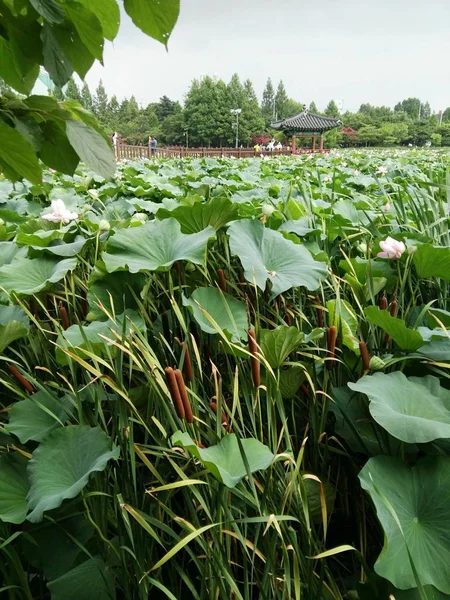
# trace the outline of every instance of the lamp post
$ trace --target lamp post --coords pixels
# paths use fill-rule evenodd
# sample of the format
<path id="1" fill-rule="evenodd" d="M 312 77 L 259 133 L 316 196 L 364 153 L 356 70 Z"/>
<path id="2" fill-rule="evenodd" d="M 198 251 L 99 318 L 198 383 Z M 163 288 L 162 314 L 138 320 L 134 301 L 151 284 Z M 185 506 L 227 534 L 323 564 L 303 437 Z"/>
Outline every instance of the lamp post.
<path id="1" fill-rule="evenodd" d="M 189 146 L 189 128 L 185 128 L 184 131 L 184 135 L 186 138 L 186 148 L 190 147 Z"/>
<path id="2" fill-rule="evenodd" d="M 238 148 L 239 140 L 239 115 L 241 114 L 242 110 L 243 109 L 238 108 L 236 109 L 232 109 L 230 110 L 231 114 L 235 115 L 236 117 L 236 143 L 235 147 Z"/>

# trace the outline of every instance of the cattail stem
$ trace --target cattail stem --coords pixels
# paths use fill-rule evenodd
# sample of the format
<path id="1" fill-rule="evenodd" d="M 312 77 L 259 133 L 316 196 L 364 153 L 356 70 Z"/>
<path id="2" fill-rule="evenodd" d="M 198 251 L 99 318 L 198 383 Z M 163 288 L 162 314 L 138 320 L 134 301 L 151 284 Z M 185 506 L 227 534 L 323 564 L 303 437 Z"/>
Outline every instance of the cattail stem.
<path id="1" fill-rule="evenodd" d="M 162 312 L 161 315 L 161 319 L 164 338 L 168 341 L 170 340 L 170 329 L 168 316 L 166 312 Z"/>
<path id="2" fill-rule="evenodd" d="M 184 375 L 189 382 L 193 381 L 193 370 L 189 347 L 186 340 L 184 343 L 178 338 L 176 338 L 177 341 L 182 350 L 185 349 L 184 356 L 183 367 Z"/>
<path id="3" fill-rule="evenodd" d="M 67 330 L 70 326 L 70 324 L 68 314 L 66 309 L 62 303 L 61 301 L 58 306 L 58 310 L 61 321 L 62 326 L 64 330 Z"/>
<path id="4" fill-rule="evenodd" d="M 252 356 L 250 358 L 251 364 L 252 376 L 255 387 L 260 387 L 260 365 L 259 361 L 256 356 L 258 348 L 256 340 L 255 331 L 249 328 L 248 332 L 248 344 L 249 350 Z"/>
<path id="5" fill-rule="evenodd" d="M 181 285 L 183 285 L 185 284 L 185 280 L 183 270 L 182 272 L 181 266 L 179 261 L 175 261 L 175 266 L 179 280 Z"/>
<path id="6" fill-rule="evenodd" d="M 369 371 L 370 367 L 369 368 L 370 360 L 370 355 L 366 344 L 364 341 L 360 341 L 359 344 L 360 351 L 362 360 L 362 366 L 363 372 Z"/>
<path id="7" fill-rule="evenodd" d="M 291 316 L 289 312 L 290 306 L 286 306 L 286 308 L 284 318 L 285 323 L 289 326 L 291 326 L 292 322 Z"/>
<path id="8" fill-rule="evenodd" d="M 176 410 L 177 414 L 180 419 L 185 419 L 185 411 L 183 402 L 181 397 L 180 392 L 174 370 L 170 367 L 167 367 L 165 370 L 166 381 L 168 386 L 172 401 Z"/>
<path id="9" fill-rule="evenodd" d="M 225 293 L 227 292 L 227 285 L 226 280 L 223 269 L 217 269 L 218 280 L 218 284 L 221 290 Z"/>
<path id="10" fill-rule="evenodd" d="M 174 373 L 176 381 L 183 405 L 186 421 L 191 424 L 194 420 L 192 409 L 188 396 L 182 373 L 178 368 Z"/>
<path id="11" fill-rule="evenodd" d="M 8 368 L 11 373 L 17 380 L 28 392 L 33 393 L 34 389 L 30 382 L 23 376 L 17 368 L 16 366 L 9 364 L 8 363 Z"/>
<path id="12" fill-rule="evenodd" d="M 395 318 L 397 315 L 398 304 L 396 300 L 394 299 L 391 303 L 389 307 L 390 316 Z M 384 342 L 386 345 L 390 343 L 391 338 L 387 333 L 385 336 Z"/>
<path id="13" fill-rule="evenodd" d="M 323 311 L 324 310 L 320 307 L 320 299 L 317 295 L 314 300 L 316 304 L 318 304 L 319 305 L 316 309 L 318 325 L 318 327 L 322 328 L 324 324 Z"/>
<path id="14" fill-rule="evenodd" d="M 335 351 L 336 347 L 337 334 L 337 330 L 336 326 L 332 326 L 327 328 L 327 345 L 328 351 L 332 358 L 334 359 L 336 355 Z M 329 371 L 333 368 L 335 363 L 334 360 L 328 360 L 326 364 Z"/>
<path id="15" fill-rule="evenodd" d="M 85 319 L 88 313 L 88 307 L 87 296 L 86 292 L 83 288 L 80 293 L 81 299 L 81 307 L 82 317 Z"/>

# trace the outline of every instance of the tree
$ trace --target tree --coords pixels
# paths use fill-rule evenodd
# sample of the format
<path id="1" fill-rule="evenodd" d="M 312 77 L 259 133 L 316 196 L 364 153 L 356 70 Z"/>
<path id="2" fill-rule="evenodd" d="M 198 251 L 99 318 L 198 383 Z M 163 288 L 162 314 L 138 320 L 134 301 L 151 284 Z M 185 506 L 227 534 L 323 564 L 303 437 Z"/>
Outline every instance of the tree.
<path id="1" fill-rule="evenodd" d="M 64 92 L 63 91 L 60 87 L 55 85 L 53 89 L 50 93 L 50 95 L 54 97 L 55 99 L 59 101 L 63 101 L 65 98 Z"/>
<path id="2" fill-rule="evenodd" d="M 187 142 L 186 130 L 186 126 L 183 113 L 181 110 L 170 115 L 164 119 L 161 125 L 161 141 L 169 145 L 185 146 Z"/>
<path id="3" fill-rule="evenodd" d="M 294 116 L 304 111 L 305 107 L 305 105 L 292 99 L 293 98 L 288 98 L 284 105 L 285 118 Z"/>
<path id="4" fill-rule="evenodd" d="M 119 118 L 120 106 L 116 96 L 114 94 L 110 100 L 108 104 L 107 111 L 107 121 L 110 132 L 116 131 L 119 127 Z"/>
<path id="5" fill-rule="evenodd" d="M 263 119 L 264 117 L 266 127 L 269 127 L 275 116 L 275 95 L 274 90 L 271 79 L 268 78 L 265 89 L 264 88 L 262 99 L 261 108 Z"/>
<path id="6" fill-rule="evenodd" d="M 208 76 L 199 81 L 194 79 L 186 97 L 185 108 L 184 112 L 186 125 L 189 129 L 190 145 L 199 146 L 223 145 L 231 130 L 232 121 L 227 100 L 227 87 L 222 80 L 215 81 Z"/>
<path id="7" fill-rule="evenodd" d="M 70 78 L 70 79 L 67 85 L 64 93 L 66 98 L 69 99 L 76 100 L 79 102 L 81 101 L 81 97 L 79 89 L 76 83 L 73 78 Z"/>
<path id="8" fill-rule="evenodd" d="M 312 101 L 309 106 L 309 112 L 316 114 L 318 114 L 318 109 L 314 101 Z"/>
<path id="9" fill-rule="evenodd" d="M 86 109 L 90 111 L 92 111 L 93 107 L 93 99 L 88 85 L 85 81 L 81 91 L 81 103 L 84 107 Z"/>
<path id="10" fill-rule="evenodd" d="M 450 107 L 447 107 L 443 112 L 442 116 L 442 120 L 443 122 L 447 122 L 450 121 Z"/>
<path id="11" fill-rule="evenodd" d="M 181 107 L 180 102 L 171 100 L 168 96 L 165 95 L 160 98 L 158 102 L 153 104 L 153 110 L 156 115 L 161 122 L 166 118 L 172 115 L 177 112 L 181 112 Z"/>
<path id="12" fill-rule="evenodd" d="M 95 95 L 93 99 L 93 108 L 94 112 L 101 123 L 107 125 L 107 119 L 108 97 L 105 88 L 101 79 L 96 89 Z"/>
<path id="13" fill-rule="evenodd" d="M 275 97 L 275 119 L 283 119 L 291 115 L 287 111 L 286 105 L 288 101 L 288 97 L 282 80 L 280 80 Z"/>
<path id="14" fill-rule="evenodd" d="M 265 124 L 255 91 L 254 90 L 253 85 L 250 79 L 247 79 L 243 85 L 243 102 L 240 129 L 240 140 L 245 145 L 250 145 L 253 137 L 261 135 L 264 132 Z"/>
<path id="15" fill-rule="evenodd" d="M 417 119 L 421 110 L 421 102 L 419 98 L 408 98 L 397 104 L 394 108 L 395 112 L 401 110 L 407 113 L 410 118 Z"/>
<path id="16" fill-rule="evenodd" d="M 325 110 L 325 115 L 329 117 L 338 118 L 340 115 L 338 107 L 335 101 L 331 100 L 328 104 Z"/>

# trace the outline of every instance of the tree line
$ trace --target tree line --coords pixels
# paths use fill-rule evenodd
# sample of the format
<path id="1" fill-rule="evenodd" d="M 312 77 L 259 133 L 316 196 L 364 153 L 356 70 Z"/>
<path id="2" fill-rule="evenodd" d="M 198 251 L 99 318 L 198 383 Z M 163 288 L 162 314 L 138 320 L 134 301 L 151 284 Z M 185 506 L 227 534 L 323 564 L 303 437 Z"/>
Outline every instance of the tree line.
<path id="1" fill-rule="evenodd" d="M 67 98 L 77 100 L 88 110 L 93 112 L 108 132 L 118 131 L 130 144 L 146 144 L 149 136 L 156 136 L 161 144 L 191 146 L 233 146 L 236 139 L 237 118 L 233 110 L 240 109 L 238 135 L 238 145 L 248 146 L 253 144 L 254 140 L 273 135 L 276 139 L 282 139 L 283 134 L 269 129 L 272 121 L 299 114 L 306 106 L 288 95 L 282 80 L 275 87 L 269 77 L 260 103 L 250 80 L 241 81 L 238 75 L 234 74 L 229 82 L 208 76 L 193 81 L 187 93 L 183 104 L 164 95 L 157 101 L 141 107 L 134 96 L 119 101 L 115 95 L 109 97 L 101 80 L 93 93 L 86 82 L 80 88 L 72 78 L 64 89 L 56 88 L 52 92 L 57 99 Z M 450 107 L 438 113 L 433 113 L 428 102 L 415 98 L 408 98 L 391 107 L 362 104 L 357 112 L 341 112 L 336 102 L 332 99 L 321 113 L 313 101 L 307 108 L 314 113 L 339 118 L 343 127 L 326 133 L 326 144 L 331 147 L 348 146 L 366 146 L 421 145 L 450 146 Z"/>

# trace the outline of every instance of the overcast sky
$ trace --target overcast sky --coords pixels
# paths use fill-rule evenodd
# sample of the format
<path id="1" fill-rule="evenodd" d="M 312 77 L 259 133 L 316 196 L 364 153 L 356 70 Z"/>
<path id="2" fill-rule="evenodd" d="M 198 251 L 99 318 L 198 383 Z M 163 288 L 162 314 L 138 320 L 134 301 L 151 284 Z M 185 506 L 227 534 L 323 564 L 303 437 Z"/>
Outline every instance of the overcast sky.
<path id="1" fill-rule="evenodd" d="M 410 96 L 418 96 L 424 101 L 428 100 L 435 112 L 450 105 L 450 0 L 181 0 L 181 14 L 169 43 L 169 52 L 139 31 L 125 15 L 122 20 L 120 32 L 114 43 L 105 48 L 105 67 L 96 64 L 86 78 L 92 89 L 101 77 L 109 95 L 116 94 L 119 99 L 134 94 L 137 100 L 144 105 L 165 94 L 174 99 L 182 100 L 192 80 L 206 74 L 215 75 L 228 81 L 234 72 L 253 81 L 259 98 L 269 75 L 276 86 L 279 79 L 283 79 L 288 95 L 301 102 L 308 103 L 314 100 L 321 110 L 331 98 L 343 102 L 344 110 L 356 110 L 362 102 L 392 106 L 400 100 Z"/>

